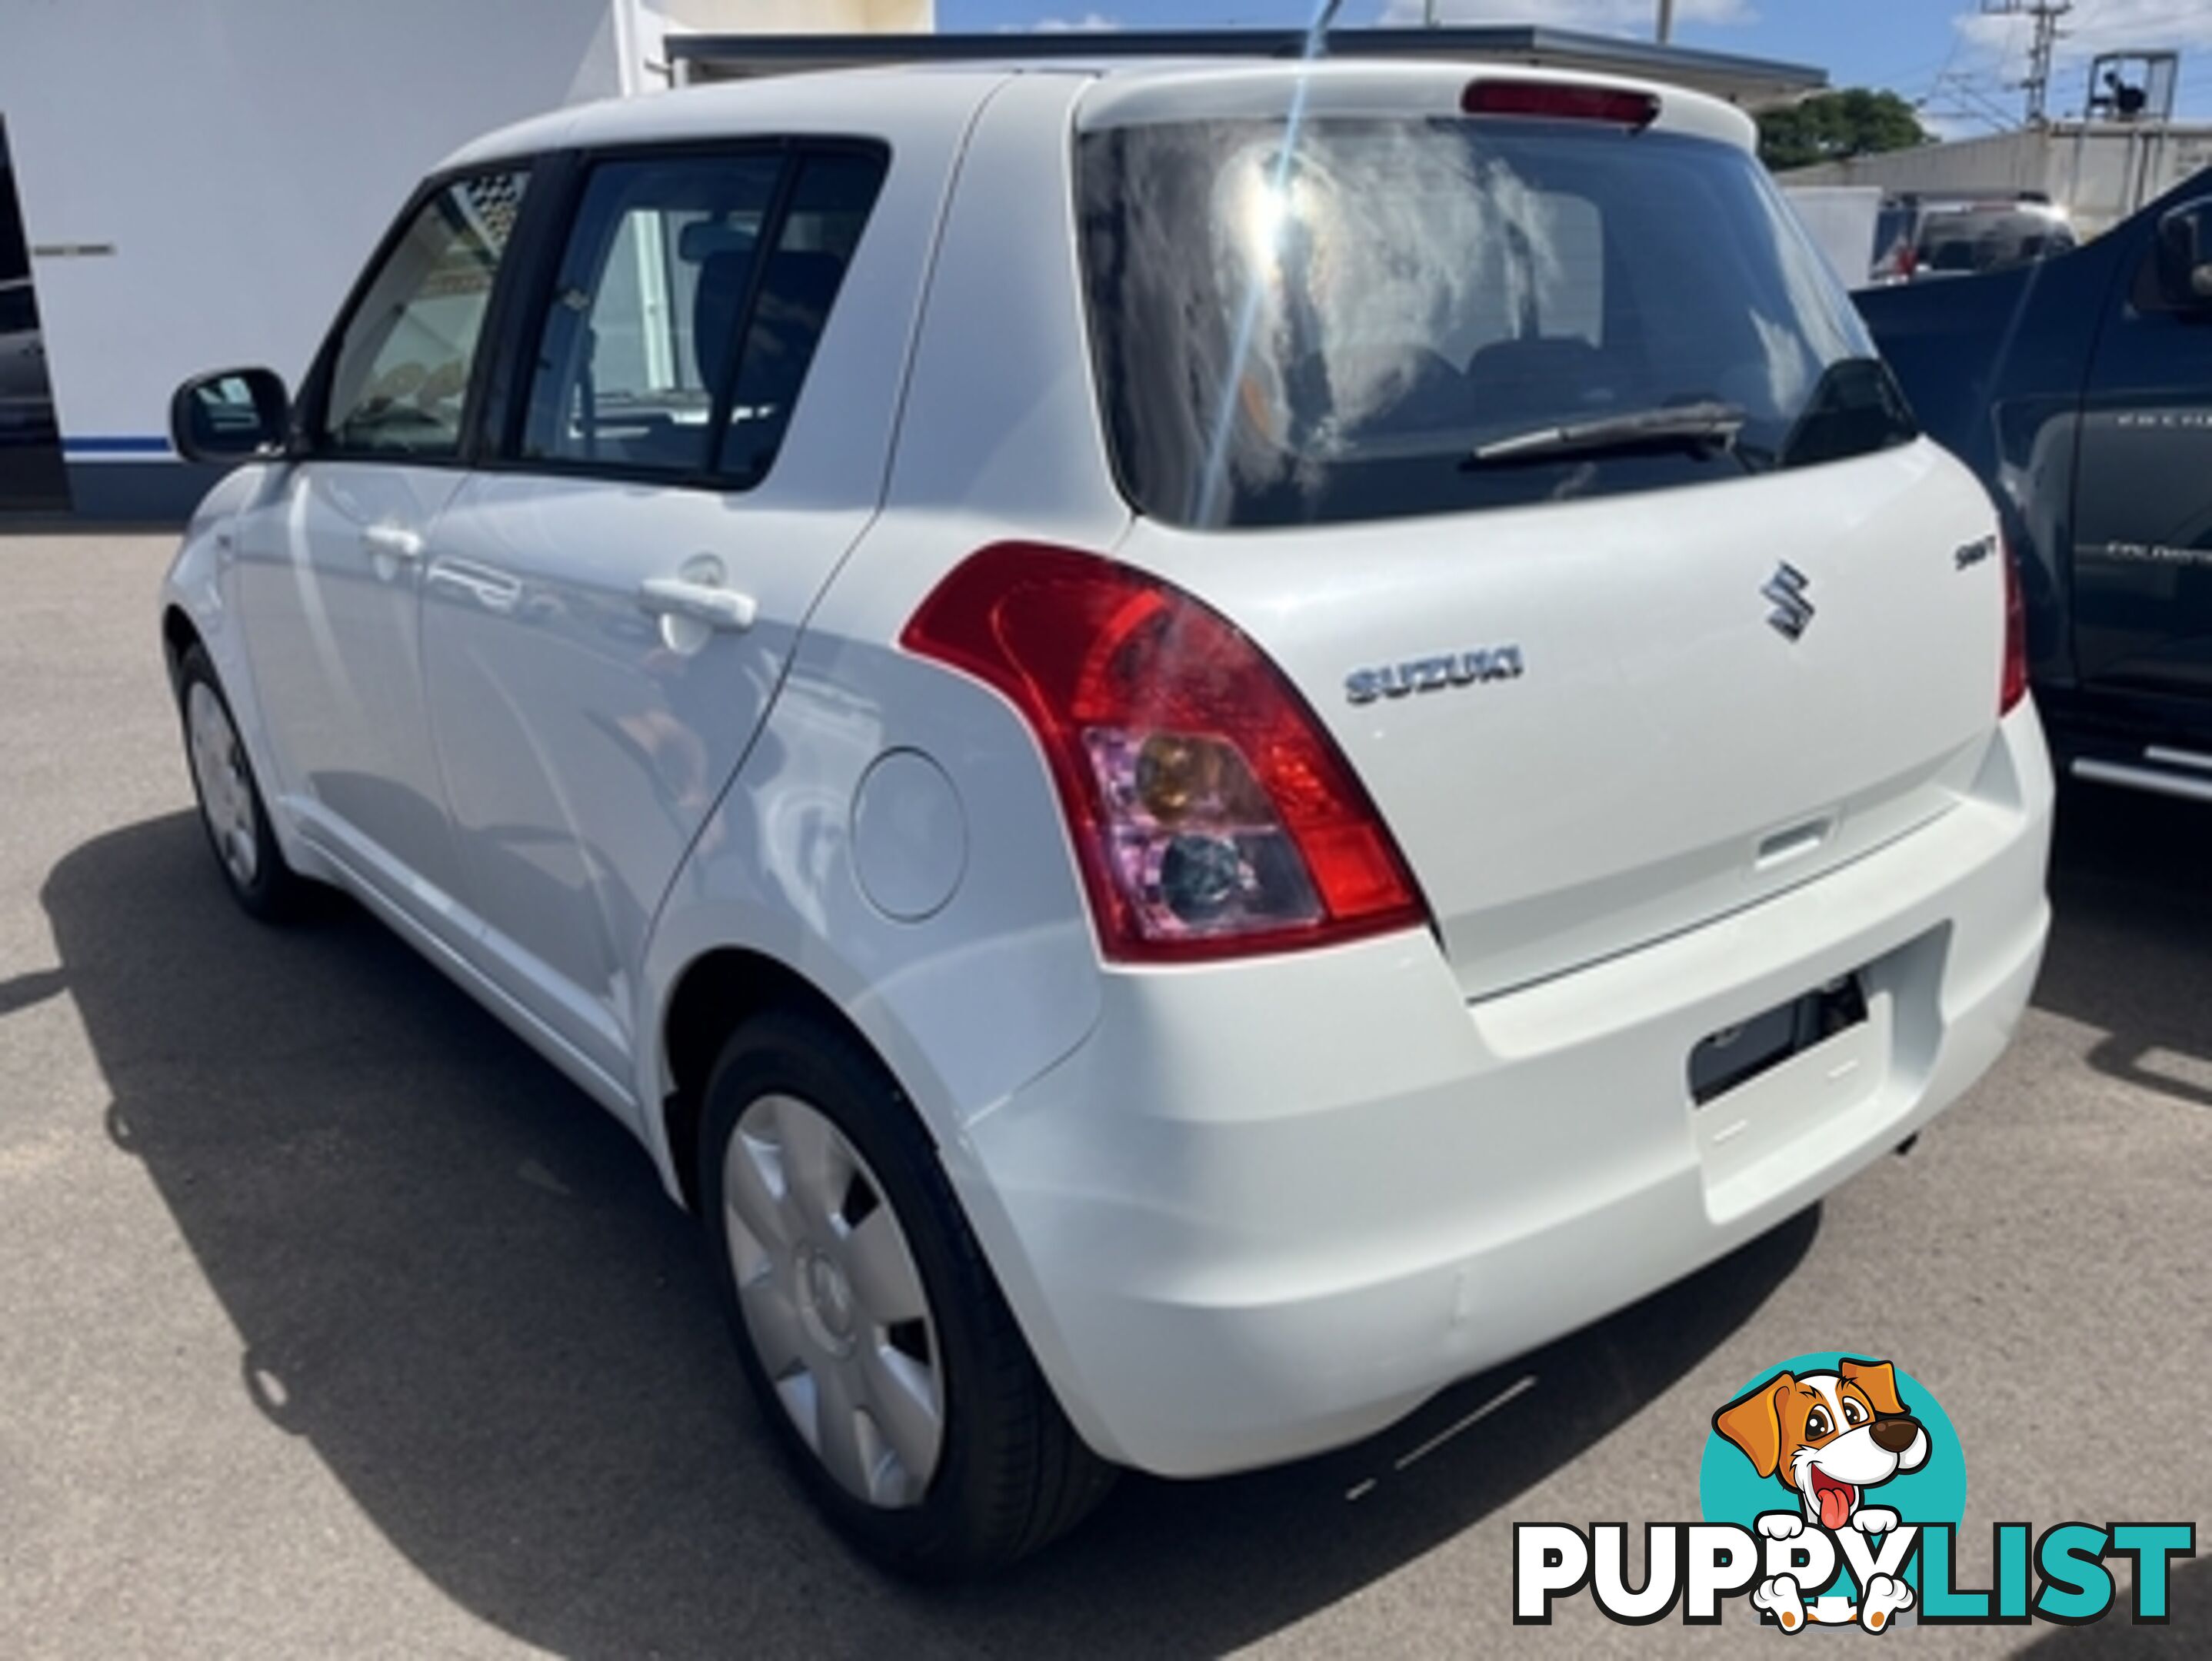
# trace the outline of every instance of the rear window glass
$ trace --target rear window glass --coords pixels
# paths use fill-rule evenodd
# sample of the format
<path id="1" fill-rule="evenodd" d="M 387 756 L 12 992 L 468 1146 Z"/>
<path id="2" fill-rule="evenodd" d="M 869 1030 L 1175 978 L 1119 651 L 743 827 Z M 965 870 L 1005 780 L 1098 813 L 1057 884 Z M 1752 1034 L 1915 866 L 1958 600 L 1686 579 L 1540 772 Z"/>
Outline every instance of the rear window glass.
<path id="1" fill-rule="evenodd" d="M 1105 422 L 1119 479 L 1140 512 L 1186 526 L 1237 526 L 1343 521 L 1684 486 L 1870 451 L 1912 436 L 1911 419 L 1840 288 L 1751 157 L 1713 141 L 1552 122 L 1329 118 L 1292 130 L 1281 119 L 1175 123 L 1108 129 L 1080 140 L 1079 183 L 1083 253 Z M 1633 423 L 1652 412 L 1669 428 L 1697 411 L 1714 416 L 1710 439 L 1643 426 L 1636 437 L 1542 443 L 1559 428 Z"/>
<path id="2" fill-rule="evenodd" d="M 1930 212 L 1921 227 L 1917 241 L 1918 269 L 1933 272 L 1978 274 L 2069 252 L 2076 245 L 2069 224 L 2053 214 L 1996 209 Z"/>

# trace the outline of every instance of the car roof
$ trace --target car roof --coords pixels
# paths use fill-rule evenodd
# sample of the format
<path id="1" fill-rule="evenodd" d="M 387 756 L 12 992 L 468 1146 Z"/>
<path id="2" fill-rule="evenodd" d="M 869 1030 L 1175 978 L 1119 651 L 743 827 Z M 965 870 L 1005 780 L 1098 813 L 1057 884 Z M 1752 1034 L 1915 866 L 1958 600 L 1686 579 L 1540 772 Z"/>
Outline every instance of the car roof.
<path id="1" fill-rule="evenodd" d="M 1398 87 L 1457 88 L 1474 79 L 1501 77 L 1650 91 L 1665 101 L 1661 124 L 1747 146 L 1754 132 L 1748 117 L 1723 100 L 1681 88 L 1618 76 L 1485 61 L 1338 59 L 1306 64 L 1277 58 L 1117 57 L 1103 50 L 1096 58 L 986 60 L 842 68 L 724 82 L 592 102 L 526 119 L 481 136 L 448 156 L 439 172 L 566 148 L 696 140 L 757 132 L 850 134 L 860 130 L 896 140 L 900 130 L 965 123 L 994 88 L 1017 75 L 1076 77 L 1098 83 L 1086 103 L 1086 120 L 1115 119 L 1112 111 L 1203 113 L 1208 99 L 1234 88 L 1248 98 L 1254 89 L 1309 82 L 1348 105 Z"/>
<path id="2" fill-rule="evenodd" d="M 735 81 L 599 100 L 537 116 L 483 135 L 449 155 L 439 171 L 566 148 L 696 140 L 757 132 L 853 133 L 856 129 L 888 133 L 914 125 L 964 122 L 979 103 L 1018 65 L 962 64 L 951 66 L 854 68 Z"/>

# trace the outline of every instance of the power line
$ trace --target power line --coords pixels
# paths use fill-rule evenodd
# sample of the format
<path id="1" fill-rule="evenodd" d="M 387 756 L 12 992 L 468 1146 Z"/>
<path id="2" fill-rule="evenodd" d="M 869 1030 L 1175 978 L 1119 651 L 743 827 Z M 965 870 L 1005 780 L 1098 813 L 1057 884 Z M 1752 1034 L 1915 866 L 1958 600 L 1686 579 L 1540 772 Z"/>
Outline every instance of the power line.
<path id="1" fill-rule="evenodd" d="M 1980 10 L 1984 15 L 2025 16 L 2032 20 L 2033 32 L 2026 76 L 2020 85 L 2026 96 L 2026 122 L 2030 126 L 2045 124 L 2049 89 L 2057 45 L 2062 33 L 2060 20 L 2073 9 L 2073 0 L 1981 0 Z"/>
<path id="2" fill-rule="evenodd" d="M 1974 84 L 1974 77 L 1966 72 L 1954 72 L 1943 76 L 1924 97 L 1916 101 L 1915 111 L 1937 122 L 1978 123 L 1996 132 L 2010 131 L 2015 124 L 2010 113 L 1996 101 L 1990 94 Z"/>

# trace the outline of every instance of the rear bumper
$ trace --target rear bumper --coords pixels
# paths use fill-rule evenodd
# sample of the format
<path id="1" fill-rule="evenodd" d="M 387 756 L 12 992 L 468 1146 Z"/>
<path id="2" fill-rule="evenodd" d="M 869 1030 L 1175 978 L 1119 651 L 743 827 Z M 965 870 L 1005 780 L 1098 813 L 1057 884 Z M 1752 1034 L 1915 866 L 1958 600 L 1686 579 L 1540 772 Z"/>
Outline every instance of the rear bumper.
<path id="1" fill-rule="evenodd" d="M 1198 1476 L 1278 1462 L 1356 1440 L 1391 1422 L 1447 1384 L 1569 1331 L 1665 1284 L 1788 1217 L 1922 1125 L 1986 1070 L 2014 1033 L 2039 967 L 2049 918 L 2044 891 L 2052 781 L 2033 709 L 2026 704 L 2003 724 L 1973 794 L 1938 821 L 1808 885 L 1692 931 L 1524 990 L 1468 1005 L 1425 933 L 1234 966 L 1109 975 L 1103 1019 L 1074 1054 L 974 1122 L 947 1167 L 1041 1363 L 1080 1432 L 1107 1457 L 1166 1475 Z M 1849 973 L 1863 973 L 1875 1013 L 1850 1041 L 1834 1039 L 1702 1109 L 1691 1104 L 1686 1058 L 1705 1036 Z"/>

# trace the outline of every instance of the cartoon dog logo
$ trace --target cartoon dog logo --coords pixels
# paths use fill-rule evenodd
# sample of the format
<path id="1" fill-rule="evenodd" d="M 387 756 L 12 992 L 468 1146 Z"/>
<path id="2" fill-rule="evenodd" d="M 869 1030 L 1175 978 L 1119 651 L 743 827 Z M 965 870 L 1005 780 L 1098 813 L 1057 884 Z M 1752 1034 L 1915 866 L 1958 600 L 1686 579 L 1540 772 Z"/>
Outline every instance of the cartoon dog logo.
<path id="1" fill-rule="evenodd" d="M 1835 1372 L 1776 1374 L 1717 1411 L 1713 1428 L 1747 1456 L 1762 1477 L 1772 1477 L 1798 1496 L 1798 1508 L 1760 1513 L 1756 1527 L 1768 1539 L 1793 1539 L 1810 1523 L 1833 1533 L 1849 1527 L 1872 1537 L 1898 1527 L 1896 1511 L 1864 1503 L 1866 1491 L 1927 1463 L 1929 1435 L 1899 1397 L 1891 1362 L 1841 1359 Z M 1863 1589 L 1855 1611 L 1815 1611 L 1814 1620 L 1856 1618 L 1869 1631 L 1878 1631 L 1915 1600 L 1912 1589 L 1900 1579 L 1883 1573 Z M 1808 1616 L 1796 1579 L 1783 1574 L 1764 1580 L 1751 1596 L 1753 1603 L 1773 1613 L 1786 1632 L 1802 1630 Z"/>

